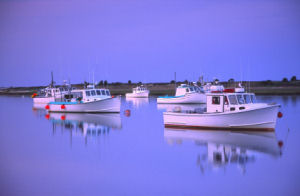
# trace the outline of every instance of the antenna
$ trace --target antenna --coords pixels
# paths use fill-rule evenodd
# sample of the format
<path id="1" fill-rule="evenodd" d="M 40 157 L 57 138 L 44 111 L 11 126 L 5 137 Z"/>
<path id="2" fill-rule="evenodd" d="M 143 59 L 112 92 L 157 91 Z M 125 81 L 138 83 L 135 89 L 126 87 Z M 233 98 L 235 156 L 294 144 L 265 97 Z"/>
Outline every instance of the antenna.
<path id="1" fill-rule="evenodd" d="M 95 85 L 94 73 L 94 69 L 93 72 L 93 85 Z"/>
<path id="2" fill-rule="evenodd" d="M 53 71 L 51 71 L 51 86 L 52 88 L 54 84 L 53 77 Z"/>
<path id="3" fill-rule="evenodd" d="M 176 71 L 174 74 L 175 82 L 174 80 L 175 92 L 176 90 Z"/>

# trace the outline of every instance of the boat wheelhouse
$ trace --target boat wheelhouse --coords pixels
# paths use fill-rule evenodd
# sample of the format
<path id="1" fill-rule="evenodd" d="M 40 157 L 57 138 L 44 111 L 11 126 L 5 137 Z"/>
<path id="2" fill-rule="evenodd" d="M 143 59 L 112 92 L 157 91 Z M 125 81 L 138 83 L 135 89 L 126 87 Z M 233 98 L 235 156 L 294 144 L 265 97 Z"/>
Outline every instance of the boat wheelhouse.
<path id="1" fill-rule="evenodd" d="M 257 130 L 261 129 L 273 131 L 275 128 L 277 115 L 280 105 L 263 103 L 256 103 L 254 93 L 245 93 L 240 87 L 237 93 L 235 89 L 225 89 L 222 91 L 212 91 L 211 93 L 207 93 L 206 106 L 206 111 L 185 113 L 181 112 L 164 112 L 164 123 L 166 127 L 199 128 L 228 129 L 253 129 Z"/>
<path id="2" fill-rule="evenodd" d="M 51 86 L 47 87 L 46 88 L 39 91 L 39 92 L 32 95 L 33 100 L 34 104 L 46 104 L 50 102 L 62 100 L 65 95 L 71 92 L 71 91 L 75 89 L 70 87 L 72 86 L 66 85 L 64 85 L 60 87 L 55 87 Z"/>
<path id="3" fill-rule="evenodd" d="M 51 112 L 120 112 L 120 98 L 111 96 L 109 89 L 98 89 L 93 85 L 89 85 L 87 89 L 74 90 L 70 93 L 65 95 L 63 101 L 55 102 L 51 102 L 45 107 Z"/>
<path id="4" fill-rule="evenodd" d="M 126 93 L 126 95 L 125 96 L 129 98 L 148 98 L 149 96 L 149 92 L 150 92 L 145 86 L 141 85 L 142 86 L 138 86 L 135 88 L 133 88 L 132 93 Z"/>
<path id="5" fill-rule="evenodd" d="M 157 98 L 157 103 L 170 104 L 189 104 L 206 103 L 206 97 L 202 88 L 197 86 L 193 86 L 184 84 L 182 84 L 176 88 L 176 92 L 175 96 L 161 96 Z"/>

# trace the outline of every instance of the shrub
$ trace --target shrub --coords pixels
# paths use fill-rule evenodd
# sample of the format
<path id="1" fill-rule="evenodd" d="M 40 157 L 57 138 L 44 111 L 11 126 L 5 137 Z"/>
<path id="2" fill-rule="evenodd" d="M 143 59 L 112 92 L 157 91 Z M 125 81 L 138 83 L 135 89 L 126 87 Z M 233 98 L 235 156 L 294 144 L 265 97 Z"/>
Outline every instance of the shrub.
<path id="1" fill-rule="evenodd" d="M 295 77 L 294 75 L 291 79 L 292 82 L 297 81 L 296 75 Z"/>

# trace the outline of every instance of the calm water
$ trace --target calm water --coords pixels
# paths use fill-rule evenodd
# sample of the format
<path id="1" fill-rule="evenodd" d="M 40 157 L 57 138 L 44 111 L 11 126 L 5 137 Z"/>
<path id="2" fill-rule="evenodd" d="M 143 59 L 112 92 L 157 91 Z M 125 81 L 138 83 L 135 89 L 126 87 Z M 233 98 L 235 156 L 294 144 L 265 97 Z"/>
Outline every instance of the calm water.
<path id="1" fill-rule="evenodd" d="M 275 133 L 243 133 L 220 131 L 201 131 L 165 129 L 163 125 L 162 107 L 158 109 L 155 98 L 135 100 L 122 100 L 122 113 L 110 115 L 92 114 L 56 114 L 46 115 L 45 110 L 33 109 L 31 98 L 11 97 L 1 96 L 0 101 L 0 117 L 1 121 L 0 138 L 0 187 L 1 195 L 127 195 L 300 195 L 300 97 L 292 96 L 257 97 L 266 102 L 276 102 L 282 105 L 283 118 L 278 120 Z M 123 114 L 126 109 L 132 110 L 130 116 Z M 283 143 L 282 148 L 279 144 Z"/>

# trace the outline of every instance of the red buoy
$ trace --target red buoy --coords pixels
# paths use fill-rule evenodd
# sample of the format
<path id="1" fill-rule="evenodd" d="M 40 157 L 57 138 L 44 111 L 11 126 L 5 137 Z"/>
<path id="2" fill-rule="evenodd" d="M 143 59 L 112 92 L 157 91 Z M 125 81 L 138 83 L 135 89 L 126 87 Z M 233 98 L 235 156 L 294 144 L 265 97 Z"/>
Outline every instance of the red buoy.
<path id="1" fill-rule="evenodd" d="M 277 116 L 279 117 L 277 118 L 282 118 L 283 116 L 284 115 L 280 112 L 278 112 Z"/>
<path id="2" fill-rule="evenodd" d="M 281 141 L 278 141 L 278 146 L 281 148 L 283 145 L 283 141 L 279 140 Z"/>
<path id="3" fill-rule="evenodd" d="M 65 109 L 66 108 L 64 104 L 62 106 L 61 104 L 61 109 Z"/>
<path id="4" fill-rule="evenodd" d="M 114 98 L 114 96 L 111 96 L 111 98 Z"/>
<path id="5" fill-rule="evenodd" d="M 128 109 L 126 110 L 125 110 L 124 114 L 125 112 L 125 116 L 129 117 L 131 115 L 131 111 Z"/>
<path id="6" fill-rule="evenodd" d="M 45 107 L 46 110 L 49 110 L 50 108 L 49 104 L 48 106 L 47 104 Z"/>
<path id="7" fill-rule="evenodd" d="M 61 120 L 65 120 L 66 118 L 65 114 L 64 116 L 63 114 L 61 117 Z"/>
<path id="8" fill-rule="evenodd" d="M 45 116 L 46 119 L 49 119 L 50 117 L 49 113 L 48 115 L 47 113 Z"/>

